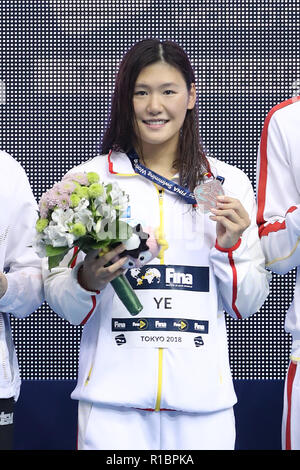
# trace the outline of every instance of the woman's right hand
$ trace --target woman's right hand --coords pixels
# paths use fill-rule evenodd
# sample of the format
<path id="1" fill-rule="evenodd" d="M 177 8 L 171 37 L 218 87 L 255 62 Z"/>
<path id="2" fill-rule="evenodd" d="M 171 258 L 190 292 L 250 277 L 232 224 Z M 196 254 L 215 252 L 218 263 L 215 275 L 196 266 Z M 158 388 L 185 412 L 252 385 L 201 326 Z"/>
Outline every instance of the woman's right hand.
<path id="1" fill-rule="evenodd" d="M 101 251 L 95 250 L 88 253 L 84 259 L 84 261 L 78 272 L 78 282 L 83 288 L 89 291 L 101 291 L 110 282 L 124 272 L 122 267 L 128 258 L 126 257 L 119 258 L 119 255 L 125 250 L 125 246 L 122 244 L 105 254 L 101 254 Z M 108 266 L 106 266 L 109 262 L 113 263 Z"/>

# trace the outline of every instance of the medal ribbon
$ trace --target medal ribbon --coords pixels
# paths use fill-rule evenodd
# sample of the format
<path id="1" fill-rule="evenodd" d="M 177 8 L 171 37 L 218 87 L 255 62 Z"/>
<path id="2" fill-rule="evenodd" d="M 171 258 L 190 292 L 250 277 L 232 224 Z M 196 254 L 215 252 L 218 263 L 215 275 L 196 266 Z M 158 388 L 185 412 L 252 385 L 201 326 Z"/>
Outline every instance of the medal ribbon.
<path id="1" fill-rule="evenodd" d="M 197 204 L 196 198 L 193 193 L 189 191 L 189 189 L 185 188 L 166 178 L 160 175 L 149 169 L 140 163 L 139 158 L 135 151 L 133 150 L 127 154 L 132 164 L 133 168 L 135 172 L 151 181 L 156 184 L 167 190 L 176 194 L 185 200 L 189 204 Z"/>

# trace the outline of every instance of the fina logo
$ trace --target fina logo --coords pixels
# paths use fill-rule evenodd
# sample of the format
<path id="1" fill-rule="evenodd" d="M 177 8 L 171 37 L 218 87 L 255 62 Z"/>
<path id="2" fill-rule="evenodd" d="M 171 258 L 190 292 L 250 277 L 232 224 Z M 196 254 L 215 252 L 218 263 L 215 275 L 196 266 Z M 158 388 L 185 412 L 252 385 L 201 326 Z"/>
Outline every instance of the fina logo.
<path id="1" fill-rule="evenodd" d="M 161 274 L 159 270 L 155 268 L 147 268 L 143 276 L 140 268 L 134 268 L 130 270 L 130 272 L 131 276 L 136 280 L 137 286 L 139 286 L 144 285 L 142 284 L 146 282 L 149 284 L 153 284 L 155 280 L 156 284 L 159 284 L 161 279 Z"/>
<path id="2" fill-rule="evenodd" d="M 192 274 L 187 273 L 177 272 L 172 268 L 166 268 L 166 284 L 171 284 L 188 285 L 192 286 L 193 284 L 193 278 Z"/>

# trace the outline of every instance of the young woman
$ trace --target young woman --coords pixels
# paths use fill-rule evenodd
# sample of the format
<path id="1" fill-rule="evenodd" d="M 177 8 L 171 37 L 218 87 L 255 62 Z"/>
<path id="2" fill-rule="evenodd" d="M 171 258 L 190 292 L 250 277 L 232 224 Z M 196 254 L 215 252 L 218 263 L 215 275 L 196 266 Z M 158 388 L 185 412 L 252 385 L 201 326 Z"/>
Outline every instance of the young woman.
<path id="1" fill-rule="evenodd" d="M 114 292 L 109 282 L 121 273 L 126 257 L 122 256 L 123 245 L 100 257 L 94 252 L 79 258 L 73 268 L 67 268 L 69 256 L 55 270 L 44 270 L 46 298 L 53 310 L 73 324 L 84 324 L 80 352 L 79 378 L 71 398 L 79 400 L 78 449 L 234 449 L 235 427 L 233 409 L 236 399 L 229 366 L 224 310 L 238 320 L 257 311 L 268 296 L 268 280 L 256 226 L 256 207 L 251 182 L 241 170 L 206 156 L 199 141 L 194 74 L 185 52 L 174 43 L 145 40 L 135 45 L 124 57 L 117 77 L 110 119 L 102 144 L 102 154 L 78 167 L 74 171 L 96 171 L 105 182 L 117 181 L 130 198 L 130 218 L 156 230 L 160 253 L 150 264 L 157 274 L 146 282 L 149 263 L 141 270 L 137 292 L 144 308 L 137 317 L 131 317 Z M 209 213 L 194 206 L 192 195 L 195 186 L 221 177 L 225 194 Z M 141 170 L 148 168 L 149 180 Z M 126 276 L 132 281 L 132 272 L 128 270 Z M 175 185 L 186 190 L 173 191 Z"/>

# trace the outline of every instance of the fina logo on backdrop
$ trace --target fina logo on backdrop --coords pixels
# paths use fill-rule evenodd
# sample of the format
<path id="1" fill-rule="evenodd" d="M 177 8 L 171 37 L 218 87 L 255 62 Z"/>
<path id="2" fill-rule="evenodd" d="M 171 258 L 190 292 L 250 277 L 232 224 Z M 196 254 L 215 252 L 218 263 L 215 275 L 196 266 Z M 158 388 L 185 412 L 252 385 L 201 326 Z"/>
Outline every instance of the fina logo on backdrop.
<path id="1" fill-rule="evenodd" d="M 126 274 L 128 280 L 134 289 L 173 289 L 188 290 L 202 292 L 209 292 L 209 267 L 207 266 L 202 267 L 173 265 L 146 265 L 142 267 L 130 269 Z"/>

